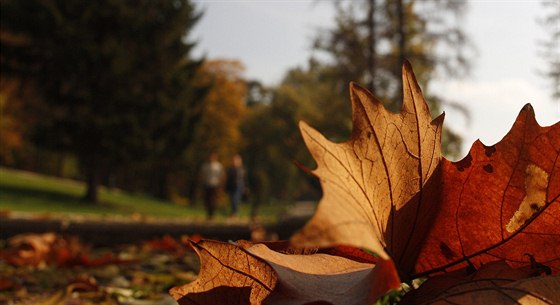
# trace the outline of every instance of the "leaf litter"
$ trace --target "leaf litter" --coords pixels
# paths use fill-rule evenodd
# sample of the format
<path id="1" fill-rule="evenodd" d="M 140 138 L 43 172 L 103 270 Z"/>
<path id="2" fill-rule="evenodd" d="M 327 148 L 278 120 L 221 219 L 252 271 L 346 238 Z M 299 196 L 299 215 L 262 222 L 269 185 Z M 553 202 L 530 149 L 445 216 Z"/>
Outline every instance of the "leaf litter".
<path id="1" fill-rule="evenodd" d="M 137 244 L 121 245 L 109 248 L 94 248 L 84 243 L 74 236 L 48 233 L 44 234 L 22 234 L 3 241 L 0 253 L 0 304 L 27 304 L 50 305 L 61 304 L 84 305 L 95 304 L 118 305 L 168 305 L 177 304 L 166 292 L 177 283 L 187 283 L 194 280 L 199 269 L 198 259 L 186 241 L 188 237 L 177 239 L 167 236 Z M 201 239 L 196 236 L 190 236 L 194 239 Z"/>

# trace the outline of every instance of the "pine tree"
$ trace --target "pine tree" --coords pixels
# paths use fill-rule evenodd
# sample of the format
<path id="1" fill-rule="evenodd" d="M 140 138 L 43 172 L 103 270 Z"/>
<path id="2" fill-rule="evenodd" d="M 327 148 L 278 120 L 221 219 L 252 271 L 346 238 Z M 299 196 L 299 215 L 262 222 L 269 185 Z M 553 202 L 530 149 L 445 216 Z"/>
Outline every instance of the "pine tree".
<path id="1" fill-rule="evenodd" d="M 193 79 L 201 61 L 193 60 L 189 55 L 194 45 L 184 39 L 201 16 L 189 0 L 148 1 L 66 1 L 62 0 L 44 1 L 33 0 L 27 1 L 7 0 L 2 2 L 1 70 L 3 75 L 19 79 L 24 86 L 33 87 L 40 100 L 29 104 L 28 115 L 34 119 L 32 141 L 41 146 L 71 153 L 78 158 L 88 185 L 85 201 L 97 202 L 97 188 L 101 177 L 130 162 L 166 157 L 173 158 L 181 154 L 192 140 L 190 132 L 198 117 L 204 90 L 194 87 Z"/>

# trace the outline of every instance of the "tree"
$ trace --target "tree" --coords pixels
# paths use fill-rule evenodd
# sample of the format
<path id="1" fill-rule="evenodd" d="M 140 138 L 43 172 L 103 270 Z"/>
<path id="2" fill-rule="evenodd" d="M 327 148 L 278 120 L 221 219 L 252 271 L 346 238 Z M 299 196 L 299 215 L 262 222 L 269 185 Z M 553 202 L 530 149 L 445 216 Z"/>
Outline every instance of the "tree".
<path id="1" fill-rule="evenodd" d="M 552 98 L 560 101 L 560 21 L 560 2 L 556 1 L 543 1 L 543 6 L 549 10 L 548 14 L 541 22 L 542 27 L 547 32 L 548 38 L 546 41 L 541 42 L 541 55 L 547 67 L 544 71 L 544 75 L 550 82 L 552 88 L 551 93 Z"/>
<path id="2" fill-rule="evenodd" d="M 23 86 L 34 87 L 41 102 L 29 108 L 29 115 L 35 118 L 36 123 L 33 127 L 33 142 L 44 147 L 76 154 L 88 184 L 85 201 L 97 202 L 97 188 L 101 176 L 129 162 L 163 156 L 179 154 L 190 144 L 190 129 L 201 101 L 200 91 L 194 87 L 193 79 L 200 63 L 188 56 L 194 45 L 184 39 L 200 17 L 189 0 L 163 1 L 124 1 L 78 2 L 57 0 L 49 1 L 6 1 L 1 2 L 2 19 L 1 60 L 2 74 L 20 80 Z"/>
<path id="3" fill-rule="evenodd" d="M 243 65 L 237 60 L 215 59 L 206 61 L 197 72 L 196 82 L 197 86 L 208 88 L 201 113 L 199 123 L 193 129 L 193 142 L 189 149 L 184 152 L 182 160 L 176 164 L 183 164 L 186 182 L 188 195 L 192 198 L 196 189 L 197 179 L 199 167 L 211 152 L 217 152 L 221 159 L 229 161 L 234 155 L 240 152 L 244 140 L 240 130 L 241 121 L 245 113 L 246 83 L 242 76 L 244 69 Z"/>
<path id="4" fill-rule="evenodd" d="M 329 74 L 338 81 L 332 88 L 336 91 L 330 95 L 341 97 L 337 100 L 333 100 L 332 107 L 336 104 L 346 105 L 346 93 L 349 81 L 354 81 L 367 86 L 369 90 L 384 101 L 392 101 L 387 106 L 395 112 L 400 106 L 402 88 L 400 69 L 405 59 L 411 60 L 415 68 L 417 77 L 431 101 L 446 101 L 433 95 L 428 81 L 435 79 L 435 75 L 446 76 L 461 76 L 468 73 L 468 59 L 467 52 L 470 45 L 467 37 L 460 28 L 459 18 L 466 6 L 465 2 L 444 0 L 438 1 L 394 0 L 369 0 L 352 2 L 340 1 L 335 2 L 337 12 L 335 28 L 319 33 L 314 44 L 315 49 L 328 55 L 331 68 Z M 431 108 L 434 113 L 439 111 L 438 103 L 432 103 Z M 456 135 L 445 136 L 445 138 L 459 140 Z"/>
<path id="5" fill-rule="evenodd" d="M 24 140 L 25 126 L 22 125 L 23 110 L 20 103 L 10 103 L 8 98 L 11 94 L 11 92 L 17 88 L 13 81 L 2 79 L 0 86 L 1 90 L 0 97 L 0 141 L 3 145 L 0 145 L 0 163 L 10 165 L 15 164 L 15 152 L 22 149 L 24 145 Z"/>
<path id="6" fill-rule="evenodd" d="M 338 133 L 342 129 L 337 124 L 347 122 L 343 116 L 345 112 L 340 109 L 329 107 L 329 99 L 324 99 L 331 91 L 330 87 L 332 83 L 323 73 L 324 66 L 318 61 L 311 59 L 307 68 L 295 68 L 288 71 L 280 84 L 272 88 L 267 88 L 257 83 L 250 83 L 249 107 L 247 115 L 243 120 L 242 131 L 247 141 L 244 146 L 243 154 L 247 157 L 249 172 L 249 179 L 252 189 L 254 204 L 261 204 L 269 201 L 271 197 L 287 200 L 291 200 L 316 195 L 315 182 L 300 171 L 293 162 L 298 162 L 308 165 L 312 162 L 304 148 L 302 139 L 297 128 L 299 120 L 306 120 L 327 128 L 333 135 L 344 136 Z"/>
<path id="7" fill-rule="evenodd" d="M 240 151 L 242 141 L 242 137 L 239 128 L 240 122 L 245 113 L 246 84 L 242 76 L 244 69 L 243 65 L 237 60 L 216 59 L 205 62 L 199 72 L 197 80 L 200 84 L 211 87 L 206 97 L 202 116 L 197 135 L 197 150 L 206 152 L 217 151 L 223 157 L 231 157 Z"/>

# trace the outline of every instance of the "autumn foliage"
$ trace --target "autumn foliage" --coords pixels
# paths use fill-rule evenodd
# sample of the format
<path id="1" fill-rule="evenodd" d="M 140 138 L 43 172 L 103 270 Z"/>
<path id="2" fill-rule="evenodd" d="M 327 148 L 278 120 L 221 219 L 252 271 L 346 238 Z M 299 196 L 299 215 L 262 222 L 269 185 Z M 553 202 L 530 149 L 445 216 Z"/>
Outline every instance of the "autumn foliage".
<path id="1" fill-rule="evenodd" d="M 196 282 L 170 290 L 180 304 L 372 304 L 391 289 L 402 289 L 401 281 L 411 290 L 403 297 L 402 304 L 560 304 L 560 124 L 539 127 L 530 104 L 523 108 L 509 133 L 497 144 L 487 147 L 477 140 L 464 160 L 452 163 L 441 156 L 442 115 L 433 120 L 409 63 L 403 66 L 403 105 L 400 113 L 390 113 L 371 93 L 355 84 L 350 85 L 354 129 L 348 142 L 334 144 L 304 122 L 299 125 L 306 144 L 319 167 L 313 172 L 321 181 L 323 197 L 314 216 L 288 243 L 278 244 L 245 242 L 227 243 L 205 240 L 192 244 L 201 259 L 201 271 Z M 418 288 L 413 280 L 426 277 L 427 281 Z"/>

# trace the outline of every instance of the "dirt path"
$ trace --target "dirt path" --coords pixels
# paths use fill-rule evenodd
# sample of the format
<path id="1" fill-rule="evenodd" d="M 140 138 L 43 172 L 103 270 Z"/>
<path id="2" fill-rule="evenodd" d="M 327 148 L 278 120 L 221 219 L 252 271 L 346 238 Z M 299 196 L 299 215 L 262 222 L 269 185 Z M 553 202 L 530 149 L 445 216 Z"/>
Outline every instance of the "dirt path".
<path id="1" fill-rule="evenodd" d="M 131 243 L 161 237 L 165 235 L 177 236 L 199 234 L 205 238 L 227 241 L 228 240 L 251 239 L 251 232 L 254 227 L 248 220 L 236 219 L 230 219 L 215 221 L 193 220 L 161 220 L 102 218 L 37 217 L 37 215 L 22 215 L 14 214 L 0 217 L 0 239 L 6 239 L 12 236 L 23 233 L 35 233 L 52 232 L 66 234 L 77 235 L 85 241 L 96 246 L 107 246 L 125 243 Z M 278 223 L 264 225 L 265 230 L 270 234 L 274 234 L 281 239 L 287 239 L 297 230 L 302 227 L 312 211 L 308 205 L 302 204 L 282 217 Z"/>

